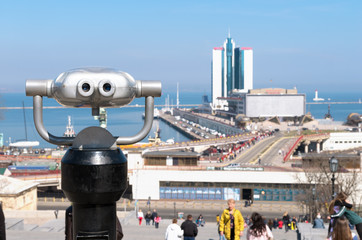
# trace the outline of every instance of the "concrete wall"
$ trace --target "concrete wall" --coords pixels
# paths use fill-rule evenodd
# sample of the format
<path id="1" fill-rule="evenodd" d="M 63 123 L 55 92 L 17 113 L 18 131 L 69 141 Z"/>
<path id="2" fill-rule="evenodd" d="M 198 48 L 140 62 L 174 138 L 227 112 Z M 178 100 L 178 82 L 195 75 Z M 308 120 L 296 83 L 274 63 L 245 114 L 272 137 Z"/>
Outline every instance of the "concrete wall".
<path id="1" fill-rule="evenodd" d="M 37 187 L 33 187 L 33 188 L 28 189 L 18 194 L 13 194 L 1 195 L 0 197 L 0 201 L 2 201 L 3 205 L 3 209 L 14 210 L 37 210 Z"/>

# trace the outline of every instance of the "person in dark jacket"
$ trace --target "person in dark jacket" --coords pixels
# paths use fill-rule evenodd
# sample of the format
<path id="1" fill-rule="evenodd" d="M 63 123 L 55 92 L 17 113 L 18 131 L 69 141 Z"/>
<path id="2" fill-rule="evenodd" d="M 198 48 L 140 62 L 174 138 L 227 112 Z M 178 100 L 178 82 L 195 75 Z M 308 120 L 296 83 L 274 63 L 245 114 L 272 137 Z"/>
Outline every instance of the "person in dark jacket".
<path id="1" fill-rule="evenodd" d="M 198 233 L 197 225 L 192 221 L 192 215 L 188 215 L 186 220 L 181 224 L 181 228 L 184 232 L 184 240 L 194 240 Z"/>
<path id="2" fill-rule="evenodd" d="M 150 211 L 148 211 L 145 216 L 146 224 L 146 225 L 150 225 L 150 222 L 152 218 L 152 215 Z"/>
<path id="3" fill-rule="evenodd" d="M 273 221 L 273 228 L 276 229 L 278 228 L 278 220 L 276 217 Z"/>
<path id="4" fill-rule="evenodd" d="M 285 227 L 285 232 L 288 232 L 290 225 L 290 217 L 288 213 L 289 212 L 285 212 L 283 215 L 282 219 Z"/>

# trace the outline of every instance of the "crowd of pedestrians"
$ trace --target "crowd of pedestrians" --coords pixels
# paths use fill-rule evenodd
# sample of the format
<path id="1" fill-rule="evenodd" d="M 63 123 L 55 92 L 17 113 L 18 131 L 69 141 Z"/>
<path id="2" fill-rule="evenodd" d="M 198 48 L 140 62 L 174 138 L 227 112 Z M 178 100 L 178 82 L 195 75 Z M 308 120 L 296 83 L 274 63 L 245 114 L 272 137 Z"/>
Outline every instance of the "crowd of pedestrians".
<path id="1" fill-rule="evenodd" d="M 302 221 L 308 223 L 307 217 L 303 217 L 298 220 L 295 216 L 291 217 L 287 211 L 279 218 L 267 219 L 257 212 L 253 212 L 249 219 L 248 215 L 244 218 L 241 212 L 235 208 L 236 203 L 234 199 L 227 200 L 227 208 L 224 209 L 221 214 L 216 216 L 217 226 L 217 231 L 219 235 L 219 240 L 240 240 L 245 234 L 247 240 L 273 240 L 273 229 L 284 229 L 284 233 L 293 230 L 297 230 L 298 226 L 298 222 Z M 348 196 L 341 191 L 329 205 L 329 216 L 324 219 L 329 221 L 328 232 L 325 240 L 355 240 L 362 239 L 362 218 L 352 210 L 353 205 L 348 200 Z M 165 240 L 176 240 L 180 239 L 189 240 L 195 240 L 198 234 L 198 227 L 203 227 L 205 223 L 203 216 L 200 214 L 194 223 L 192 215 L 188 215 L 185 221 L 179 226 L 177 223 L 177 219 L 173 219 L 171 224 L 167 228 L 165 235 Z M 150 225 L 150 220 L 157 229 L 161 220 L 155 209 L 152 214 L 148 211 L 145 217 L 146 221 L 146 225 Z M 326 229 L 325 223 L 320 212 L 318 212 L 311 224 L 313 228 Z M 143 216 L 140 209 L 138 213 L 139 223 L 141 224 Z M 354 226 L 358 234 L 354 234 L 350 229 Z"/>

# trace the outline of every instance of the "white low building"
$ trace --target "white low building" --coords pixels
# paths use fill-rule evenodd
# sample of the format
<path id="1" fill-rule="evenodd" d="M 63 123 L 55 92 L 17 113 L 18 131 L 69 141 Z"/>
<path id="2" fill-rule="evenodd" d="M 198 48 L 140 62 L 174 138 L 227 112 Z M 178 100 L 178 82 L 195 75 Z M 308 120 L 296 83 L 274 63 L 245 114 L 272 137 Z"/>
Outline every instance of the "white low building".
<path id="1" fill-rule="evenodd" d="M 306 185 L 299 182 L 296 177 L 297 174 L 302 179 L 306 176 L 302 172 L 274 172 L 266 171 L 261 167 L 248 167 L 243 170 L 228 171 L 216 170 L 191 170 L 187 171 L 183 170 L 160 170 L 134 169 L 132 174 L 128 177 L 132 187 L 133 199 L 147 199 L 150 197 L 155 200 L 164 199 L 187 199 L 210 200 L 225 200 L 232 197 L 236 200 L 247 199 L 251 197 L 255 200 L 272 201 L 296 201 L 296 196 L 304 191 Z"/>
<path id="2" fill-rule="evenodd" d="M 346 150 L 354 148 L 362 147 L 362 133 L 360 132 L 336 132 L 334 133 L 330 133 L 330 138 L 326 140 L 323 144 L 323 150 L 327 151 L 342 150 Z"/>

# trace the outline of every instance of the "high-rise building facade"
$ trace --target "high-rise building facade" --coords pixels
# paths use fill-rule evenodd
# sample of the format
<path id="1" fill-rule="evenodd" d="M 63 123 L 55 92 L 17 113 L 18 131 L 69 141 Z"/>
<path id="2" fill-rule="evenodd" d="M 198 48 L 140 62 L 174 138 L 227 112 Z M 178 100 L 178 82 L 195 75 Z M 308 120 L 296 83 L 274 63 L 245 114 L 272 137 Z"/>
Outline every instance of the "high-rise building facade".
<path id="1" fill-rule="evenodd" d="M 224 43 L 223 47 L 216 47 L 213 49 L 212 60 L 212 81 L 211 85 L 212 101 L 215 106 L 218 97 L 226 97 L 230 94 L 233 89 L 237 89 L 247 91 L 253 88 L 253 52 L 252 48 L 236 48 L 235 43 L 230 36 L 229 36 Z"/>
<path id="2" fill-rule="evenodd" d="M 242 47 L 241 49 L 240 47 L 241 57 L 241 63 L 242 61 L 241 68 L 241 87 L 237 89 L 244 89 L 248 90 L 253 89 L 253 52 L 252 48 L 248 47 Z"/>

